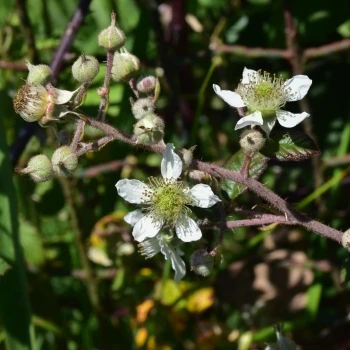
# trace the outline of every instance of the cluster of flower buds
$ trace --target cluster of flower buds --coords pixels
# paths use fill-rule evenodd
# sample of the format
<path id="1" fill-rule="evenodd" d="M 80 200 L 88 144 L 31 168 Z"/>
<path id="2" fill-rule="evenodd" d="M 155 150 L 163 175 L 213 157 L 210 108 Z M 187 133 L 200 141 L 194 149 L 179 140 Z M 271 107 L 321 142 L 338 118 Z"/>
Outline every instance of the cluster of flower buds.
<path id="1" fill-rule="evenodd" d="M 51 179 L 54 175 L 59 176 L 70 176 L 77 167 L 78 163 L 78 157 L 72 150 L 69 146 L 62 146 L 55 151 L 52 156 L 51 161 L 47 156 L 43 154 L 37 155 L 30 159 L 26 168 L 20 170 L 16 169 L 17 172 L 22 175 L 29 175 L 33 181 L 38 183 L 47 181 Z"/>
<path id="2" fill-rule="evenodd" d="M 162 119 L 154 113 L 155 109 L 155 102 L 157 99 L 160 91 L 158 79 L 153 76 L 146 76 L 138 79 L 136 83 L 136 88 L 139 98 L 135 101 L 131 100 L 131 106 L 134 117 L 138 120 L 134 127 L 134 134 L 138 142 L 146 145 L 158 143 L 164 138 L 164 123 Z"/>
<path id="3" fill-rule="evenodd" d="M 135 102 L 132 98 L 131 101 L 131 107 L 134 117 L 138 120 L 134 127 L 134 135 L 136 136 L 137 142 L 148 145 L 160 142 L 164 136 L 164 123 L 162 119 L 154 113 L 155 111 L 155 103 L 159 95 L 160 89 L 159 79 L 150 75 L 148 76 L 138 78 L 135 83 L 135 93 L 138 98 Z"/>

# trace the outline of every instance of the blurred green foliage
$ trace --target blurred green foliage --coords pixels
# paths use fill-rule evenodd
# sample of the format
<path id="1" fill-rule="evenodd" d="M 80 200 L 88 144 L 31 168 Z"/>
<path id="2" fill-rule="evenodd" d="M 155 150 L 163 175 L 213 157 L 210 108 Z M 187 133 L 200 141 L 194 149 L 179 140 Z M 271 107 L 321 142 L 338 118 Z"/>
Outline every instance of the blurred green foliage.
<path id="1" fill-rule="evenodd" d="M 172 271 L 160 255 L 148 261 L 139 255 L 128 226 L 121 218 L 134 207 L 118 198 L 114 185 L 122 177 L 143 179 L 159 173 L 160 156 L 114 141 L 100 151 L 81 158 L 75 176 L 67 181 L 78 218 L 78 228 L 72 221 L 72 207 L 59 180 L 35 184 L 25 177 L 13 176 L 18 204 L 19 235 L 24 255 L 28 282 L 25 291 L 20 283 L 13 285 L 14 293 L 7 293 L 3 303 L 10 303 L 18 291 L 29 294 L 36 349 L 264 349 L 266 343 L 275 341 L 273 325 L 283 321 L 285 333 L 304 349 L 349 349 L 348 314 L 349 305 L 348 253 L 336 244 L 297 227 L 240 228 L 226 232 L 214 273 L 207 278 L 201 278 L 188 271 L 184 280 L 177 284 L 172 281 Z M 58 80 L 57 87 L 72 90 L 78 88 L 71 76 L 70 66 L 81 52 L 97 56 L 104 67 L 105 53 L 97 44 L 98 32 L 109 25 L 111 10 L 116 11 L 118 23 L 127 36 L 126 48 L 141 59 L 143 73 L 159 73 L 162 89 L 157 108 L 166 125 L 165 142 L 173 142 L 177 148 L 197 145 L 195 157 L 224 165 L 239 149 L 238 134 L 233 130 L 239 115 L 212 92 L 211 85 L 215 83 L 233 91 L 239 82 L 244 67 L 266 70 L 289 78 L 293 73 L 287 60 L 276 57 L 252 57 L 212 51 L 211 44 L 234 44 L 252 47 L 285 49 L 286 45 L 282 0 L 191 0 L 185 1 L 93 0 L 86 18 L 74 41 Z M 292 203 L 303 203 L 302 210 L 311 216 L 342 230 L 350 228 L 349 183 L 350 102 L 347 84 L 350 78 L 349 50 L 325 54 L 306 62 L 305 72 L 313 81 L 308 97 L 317 144 L 322 153 L 321 169 L 327 186 L 315 190 L 311 160 L 292 162 L 272 160 L 260 181 Z M 26 124 L 12 109 L 12 98 L 27 76 L 25 71 L 6 68 L 6 62 L 23 63 L 24 58 L 33 59 L 17 6 L 23 1 L 0 1 L 0 80 L 1 119 L 8 145 L 15 145 Z M 346 0 L 294 0 L 293 9 L 301 49 L 330 44 L 350 37 L 350 2 Z M 24 5 L 28 13 L 40 62 L 49 64 L 78 2 L 67 0 L 27 0 Z M 107 121 L 120 130 L 131 133 L 134 121 L 130 109 L 131 91 L 127 85 L 112 83 Z M 79 251 L 79 234 L 84 248 L 94 247 L 104 251 L 112 261 L 111 267 L 90 262 L 96 279 L 98 306 L 94 305 Z M 54 142 L 45 129 L 39 129 L 27 145 L 16 166 L 22 169 L 32 156 L 39 153 L 52 154 Z M 242 189 L 230 189 L 236 193 L 225 204 L 232 219 L 241 218 L 232 208 L 269 210 L 262 201 L 247 191 L 238 196 Z M 104 68 L 90 87 L 83 109 L 88 115 L 95 116 L 100 99 L 95 90 L 103 84 Z M 216 242 L 217 231 L 203 230 L 204 240 L 197 244 L 183 245 L 187 258 L 195 249 L 211 247 Z M 165 23 L 172 4 L 175 18 L 182 31 Z M 4 318 L 0 323 L 0 350 L 5 347 Z M 219 215 L 215 210 L 197 214 L 215 221 Z M 0 259 L 0 280 L 6 277 L 7 262 Z M 96 130 L 87 128 L 85 136 L 89 141 L 98 137 Z M 26 317 L 24 313 L 15 313 L 18 323 Z M 72 133 L 72 125 L 61 125 L 62 129 Z M 316 202 L 322 197 L 324 209 Z M 290 109 L 300 110 L 296 103 Z M 176 10 L 183 3 L 183 12 Z M 276 126 L 274 132 L 283 130 Z"/>

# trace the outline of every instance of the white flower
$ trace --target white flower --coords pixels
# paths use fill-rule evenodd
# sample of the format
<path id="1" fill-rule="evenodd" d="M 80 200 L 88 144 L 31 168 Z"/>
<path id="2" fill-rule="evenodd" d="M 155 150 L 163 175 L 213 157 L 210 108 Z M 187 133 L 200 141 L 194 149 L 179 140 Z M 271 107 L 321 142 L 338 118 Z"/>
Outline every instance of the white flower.
<path id="1" fill-rule="evenodd" d="M 146 259 L 151 258 L 160 252 L 163 254 L 166 260 L 170 260 L 172 264 L 172 267 L 175 272 L 174 280 L 177 282 L 185 276 L 186 272 L 186 267 L 184 262 L 180 256 L 184 253 L 177 247 L 176 240 L 173 240 L 173 237 L 166 235 L 162 233 L 158 233 L 155 237 L 146 239 L 139 244 L 140 253 L 146 257 Z"/>
<path id="2" fill-rule="evenodd" d="M 311 86 L 312 82 L 306 75 L 297 75 L 292 78 L 285 81 L 281 78 L 271 77 L 269 73 L 251 70 L 244 67 L 243 77 L 235 92 L 221 89 L 218 85 L 213 85 L 214 92 L 231 106 L 238 108 L 246 107 L 249 114 L 238 121 L 236 125 L 235 130 L 248 126 L 258 125 L 269 135 L 277 119 L 281 126 L 288 128 L 292 128 L 309 116 L 306 112 L 296 114 L 280 109 L 288 102 L 301 100 L 306 94 Z"/>
<path id="3" fill-rule="evenodd" d="M 18 90 L 13 102 L 15 112 L 21 116 L 25 121 L 30 122 L 40 121 L 44 116 L 48 119 L 53 119 L 52 116 L 55 105 L 63 105 L 69 101 L 78 90 L 70 91 L 57 89 L 52 87 L 47 90 L 45 87 L 39 84 L 27 83 Z"/>
<path id="4" fill-rule="evenodd" d="M 162 178 L 150 178 L 148 185 L 138 180 L 134 180 L 124 179 L 117 182 L 116 187 L 119 195 L 129 202 L 143 205 L 143 209 L 134 211 L 128 214 L 123 220 L 134 226 L 133 233 L 135 240 L 141 242 L 148 238 L 155 237 L 163 226 L 169 226 L 174 229 L 179 239 L 185 242 L 195 241 L 200 239 L 202 235 L 201 231 L 196 222 L 190 217 L 192 212 L 187 206 L 195 206 L 203 208 L 208 208 L 220 201 L 208 185 L 199 184 L 190 189 L 181 181 L 178 181 L 182 171 L 182 162 L 179 156 L 175 153 L 173 144 L 167 144 L 161 164 L 161 170 Z"/>

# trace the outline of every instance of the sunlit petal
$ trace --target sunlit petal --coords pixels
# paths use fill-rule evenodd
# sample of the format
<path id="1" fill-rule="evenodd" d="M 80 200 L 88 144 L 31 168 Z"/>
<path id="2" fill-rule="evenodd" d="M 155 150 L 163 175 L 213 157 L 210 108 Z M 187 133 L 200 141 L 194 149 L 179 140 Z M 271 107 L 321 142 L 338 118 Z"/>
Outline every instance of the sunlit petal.
<path id="1" fill-rule="evenodd" d="M 127 179 L 122 179 L 124 180 L 119 180 L 116 185 L 117 190 L 119 195 L 124 198 L 127 202 L 138 204 L 142 203 L 143 195 L 144 191 L 151 191 L 151 190 L 147 185 L 142 182 L 138 180 L 132 179 L 131 180 Z"/>
<path id="2" fill-rule="evenodd" d="M 180 158 L 174 151 L 174 145 L 170 143 L 166 144 L 166 149 L 163 154 L 163 158 L 161 164 L 161 173 L 164 179 L 169 179 L 171 178 L 176 179 L 180 177 L 182 170 L 182 162 Z"/>
<path id="3" fill-rule="evenodd" d="M 131 212 L 124 216 L 124 221 L 133 226 L 135 226 L 138 221 L 142 219 L 142 218 L 145 214 L 139 209 L 136 210 Z"/>
<path id="4" fill-rule="evenodd" d="M 221 90 L 221 88 L 217 85 L 214 84 L 213 87 L 215 93 L 227 103 L 231 106 L 236 108 L 240 108 L 245 106 L 245 104 L 240 95 L 235 92 L 227 90 Z"/>
<path id="5" fill-rule="evenodd" d="M 195 206 L 203 208 L 208 208 L 221 201 L 212 191 L 212 190 L 209 185 L 203 184 L 199 184 L 195 186 L 190 190 L 190 194 L 193 199 L 195 203 Z"/>
<path id="6" fill-rule="evenodd" d="M 290 92 L 291 96 L 289 100 L 288 98 L 288 101 L 297 101 L 302 99 L 307 93 L 312 83 L 312 80 L 307 77 L 309 76 L 303 75 L 297 75 L 289 79 L 284 83 L 284 87 L 290 89 Z"/>
<path id="7" fill-rule="evenodd" d="M 175 227 L 176 235 L 177 233 L 178 238 L 184 242 L 188 242 L 195 241 L 199 240 L 202 236 L 201 230 L 200 229 L 195 221 L 189 217 L 184 215 L 182 215 Z"/>
<path id="8" fill-rule="evenodd" d="M 303 121 L 305 119 L 311 115 L 305 112 L 299 114 L 295 114 L 284 110 L 278 110 L 276 113 L 277 118 L 280 125 L 287 128 L 291 128 L 297 125 Z"/>
<path id="9" fill-rule="evenodd" d="M 243 128 L 247 126 L 257 125 L 262 126 L 264 122 L 260 111 L 255 111 L 255 112 L 238 120 L 237 125 L 236 123 L 235 130 L 237 130 Z"/>
<path id="10" fill-rule="evenodd" d="M 136 241 L 141 242 L 147 238 L 151 238 L 157 235 L 157 234 L 160 230 L 163 224 L 163 222 L 159 220 L 154 220 L 153 216 L 148 215 L 144 215 L 135 225 L 132 233 Z"/>

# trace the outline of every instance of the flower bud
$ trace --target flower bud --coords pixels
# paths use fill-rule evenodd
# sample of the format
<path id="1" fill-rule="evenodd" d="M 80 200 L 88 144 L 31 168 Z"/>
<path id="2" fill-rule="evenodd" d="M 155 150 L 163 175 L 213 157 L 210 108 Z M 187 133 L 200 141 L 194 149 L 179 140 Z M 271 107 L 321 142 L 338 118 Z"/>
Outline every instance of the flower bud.
<path id="1" fill-rule="evenodd" d="M 254 153 L 259 151 L 263 146 L 265 142 L 265 138 L 261 132 L 255 129 L 251 129 L 249 128 L 244 131 L 240 136 L 240 144 L 245 153 Z"/>
<path id="2" fill-rule="evenodd" d="M 147 145 L 159 143 L 163 139 L 164 135 L 164 124 L 163 120 L 154 114 L 148 114 L 138 121 L 134 126 L 134 135 L 136 136 L 137 142 Z"/>
<path id="3" fill-rule="evenodd" d="M 154 93 L 155 90 L 157 85 L 159 83 L 157 78 L 153 76 L 147 76 L 145 77 L 141 77 L 137 80 L 136 87 L 139 92 L 143 94 L 149 94 Z"/>
<path id="4" fill-rule="evenodd" d="M 345 231 L 342 236 L 342 244 L 346 249 L 350 250 L 350 229 L 349 229 Z"/>
<path id="5" fill-rule="evenodd" d="M 76 79 L 78 82 L 82 83 L 86 83 L 90 82 L 95 78 L 99 71 L 99 63 L 97 59 L 93 56 L 85 55 L 83 52 L 80 57 L 76 60 L 72 66 L 72 74 L 75 80 Z"/>
<path id="6" fill-rule="evenodd" d="M 192 254 L 190 259 L 191 269 L 193 271 L 198 275 L 200 275 L 204 277 L 207 277 L 211 272 L 213 268 L 214 264 L 214 259 L 206 250 L 202 249 L 198 250 L 197 250 Z"/>
<path id="7" fill-rule="evenodd" d="M 41 85 L 37 84 L 26 84 L 20 88 L 14 98 L 13 104 L 15 112 L 21 116 L 25 121 L 29 122 L 33 122 L 37 121 L 43 117 L 49 104 L 49 97 L 48 93 L 45 88 Z"/>
<path id="8" fill-rule="evenodd" d="M 154 104 L 150 99 L 146 98 L 141 98 L 134 102 L 132 106 L 132 112 L 134 116 L 136 119 L 140 119 L 149 114 L 153 113 L 155 108 Z"/>
<path id="9" fill-rule="evenodd" d="M 21 170 L 15 170 L 22 175 L 27 174 L 31 177 L 32 180 L 38 183 L 47 181 L 52 177 L 53 173 L 53 169 L 52 164 L 50 160 L 46 155 L 41 154 L 36 156 L 35 156 L 30 159 L 26 168 Z"/>
<path id="10" fill-rule="evenodd" d="M 183 162 L 184 168 L 184 170 L 188 169 L 191 165 L 193 160 L 193 152 L 196 147 L 196 146 L 197 145 L 193 146 L 189 149 L 185 149 L 185 148 L 179 150 L 179 152 L 178 152 Z"/>
<path id="11" fill-rule="evenodd" d="M 52 72 L 50 67 L 46 65 L 42 64 L 38 65 L 32 65 L 29 61 L 25 61 L 28 68 L 29 72 L 27 79 L 27 83 L 45 85 L 51 81 L 52 76 Z"/>
<path id="12" fill-rule="evenodd" d="M 133 55 L 128 52 L 119 53 L 115 52 L 113 60 L 113 65 L 111 73 L 112 73 L 112 77 L 116 82 L 127 81 L 132 77 L 134 73 L 138 71 L 140 65 L 137 57 Z"/>
<path id="13" fill-rule="evenodd" d="M 100 33 L 98 37 L 98 44 L 106 50 L 109 51 L 115 51 L 119 49 L 124 46 L 125 40 L 125 35 L 122 30 L 115 26 L 115 15 L 116 14 L 112 13 L 111 18 L 111 25 L 100 32 Z"/>
<path id="14" fill-rule="evenodd" d="M 78 163 L 78 159 L 77 155 L 73 152 L 69 146 L 62 146 L 55 151 L 52 156 L 52 160 L 53 168 L 54 173 L 59 176 L 69 176 L 77 167 Z"/>

